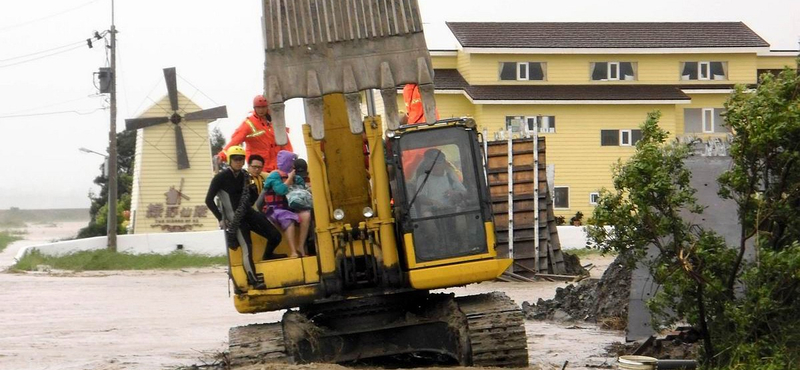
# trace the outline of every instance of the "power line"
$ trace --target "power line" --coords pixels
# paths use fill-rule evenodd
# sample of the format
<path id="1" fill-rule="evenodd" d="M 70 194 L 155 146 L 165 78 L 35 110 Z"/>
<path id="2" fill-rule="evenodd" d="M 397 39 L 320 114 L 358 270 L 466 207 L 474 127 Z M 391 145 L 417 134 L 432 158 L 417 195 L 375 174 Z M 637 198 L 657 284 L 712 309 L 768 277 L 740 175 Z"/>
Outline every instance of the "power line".
<path id="1" fill-rule="evenodd" d="M 108 109 L 104 107 L 102 107 L 86 112 L 81 112 L 73 110 L 69 111 L 58 111 L 54 112 L 36 113 L 32 114 L 14 115 L 0 116 L 0 118 L 18 118 L 38 116 L 53 115 L 61 114 L 72 113 L 80 115 L 88 115 L 98 111 Z"/>
<path id="2" fill-rule="evenodd" d="M 0 65 L 0 69 L 18 65 L 38 60 L 57 55 L 64 53 L 84 47 L 83 45 L 77 45 L 70 48 L 49 54 L 43 55 L 39 57 L 20 61 L 18 62 L 4 65 Z"/>
<path id="3" fill-rule="evenodd" d="M 25 112 L 47 108 L 60 105 L 74 102 L 94 97 L 90 95 L 74 99 L 55 103 L 50 104 L 41 106 L 37 106 L 19 110 L 6 113 L 9 115 L 13 115 Z"/>
<path id="4" fill-rule="evenodd" d="M 83 4 L 46 16 L 16 24 L 4 27 L 0 27 L 0 32 L 20 27 L 37 22 L 51 18 L 60 15 L 79 9 L 96 2 L 100 0 L 92 0 Z"/>
<path id="5" fill-rule="evenodd" d="M 4 62 L 28 57 L 49 52 L 75 45 L 80 44 L 84 44 L 86 43 L 85 39 L 80 41 L 76 42 L 56 47 L 49 49 L 36 52 L 18 56 L 13 57 L 4 59 L 0 59 L 0 62 Z"/>

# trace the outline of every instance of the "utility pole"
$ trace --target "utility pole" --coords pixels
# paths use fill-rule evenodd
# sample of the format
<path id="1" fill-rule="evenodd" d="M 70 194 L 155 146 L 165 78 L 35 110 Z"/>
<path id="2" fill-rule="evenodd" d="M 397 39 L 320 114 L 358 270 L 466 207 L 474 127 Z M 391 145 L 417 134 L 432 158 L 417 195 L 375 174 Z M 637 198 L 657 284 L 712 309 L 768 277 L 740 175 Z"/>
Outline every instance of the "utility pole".
<path id="1" fill-rule="evenodd" d="M 117 114 L 116 107 L 116 31 L 114 23 L 114 0 L 111 0 L 111 7 L 110 48 L 110 119 L 109 142 L 108 175 L 108 193 L 107 236 L 107 247 L 109 251 L 113 252 L 117 251 L 117 155 L 116 124 L 116 118 Z"/>

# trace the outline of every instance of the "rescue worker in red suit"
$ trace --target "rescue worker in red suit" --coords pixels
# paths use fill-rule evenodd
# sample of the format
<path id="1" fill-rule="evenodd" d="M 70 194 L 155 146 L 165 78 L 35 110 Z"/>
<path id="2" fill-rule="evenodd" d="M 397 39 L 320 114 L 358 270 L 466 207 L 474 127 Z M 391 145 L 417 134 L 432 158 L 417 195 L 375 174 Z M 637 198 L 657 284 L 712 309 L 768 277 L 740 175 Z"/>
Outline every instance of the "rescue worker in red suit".
<path id="1" fill-rule="evenodd" d="M 264 158 L 264 172 L 269 172 L 277 169 L 277 153 L 282 150 L 293 151 L 291 143 L 288 139 L 286 145 L 280 146 L 276 144 L 271 117 L 269 113 L 269 101 L 261 95 L 257 95 L 253 101 L 254 110 L 250 116 L 246 118 L 233 134 L 231 139 L 226 146 L 217 156 L 223 161 L 227 161 L 225 154 L 229 147 L 245 143 L 246 154 L 248 159 L 253 154 L 257 154 Z M 287 127 L 287 136 L 289 131 Z"/>
<path id="2" fill-rule="evenodd" d="M 423 124 L 427 122 L 424 114 L 424 110 L 418 85 L 416 84 L 405 84 L 403 91 L 403 98 L 407 114 L 401 118 L 401 124 L 405 125 L 418 124 Z M 419 164 L 423 159 L 423 155 L 427 148 L 413 149 L 404 151 L 403 158 L 403 166 L 406 179 L 410 181 L 413 177 Z M 438 108 L 436 114 L 436 119 L 439 119 Z"/>

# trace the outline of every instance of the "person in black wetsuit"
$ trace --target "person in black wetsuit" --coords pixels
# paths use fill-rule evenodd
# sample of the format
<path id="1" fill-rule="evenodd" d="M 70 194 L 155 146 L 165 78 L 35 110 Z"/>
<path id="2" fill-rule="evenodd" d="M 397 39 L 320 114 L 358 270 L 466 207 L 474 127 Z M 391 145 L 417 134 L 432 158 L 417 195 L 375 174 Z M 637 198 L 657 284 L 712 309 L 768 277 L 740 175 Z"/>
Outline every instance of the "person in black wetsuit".
<path id="1" fill-rule="evenodd" d="M 255 289 L 266 289 L 262 274 L 257 274 L 252 255 L 252 243 L 250 232 L 253 231 L 267 239 L 265 256 L 271 259 L 285 257 L 285 255 L 278 255 L 273 253 L 281 240 L 281 235 L 278 229 L 270 223 L 264 215 L 256 211 L 252 207 L 258 195 L 257 191 L 247 171 L 242 170 L 245 160 L 245 150 L 239 146 L 234 146 L 228 149 L 227 157 L 229 164 L 229 168 L 222 170 L 212 179 L 206 196 L 205 203 L 219 221 L 219 225 L 226 233 L 226 241 L 229 247 L 236 248 L 241 245 L 246 246 L 243 250 L 243 263 L 249 284 Z M 221 210 L 214 201 L 215 196 L 219 198 L 222 204 Z"/>

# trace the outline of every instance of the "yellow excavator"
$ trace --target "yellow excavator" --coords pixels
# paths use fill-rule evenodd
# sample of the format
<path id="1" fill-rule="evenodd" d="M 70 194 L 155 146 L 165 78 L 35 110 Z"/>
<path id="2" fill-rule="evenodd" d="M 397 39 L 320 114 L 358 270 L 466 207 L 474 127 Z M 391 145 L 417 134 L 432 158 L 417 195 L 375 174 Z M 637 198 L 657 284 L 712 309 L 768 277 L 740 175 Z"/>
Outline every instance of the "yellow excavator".
<path id="1" fill-rule="evenodd" d="M 513 261 L 498 257 L 481 140 L 474 119 L 459 118 L 436 121 L 431 64 L 416 0 L 262 0 L 266 58 L 264 79 L 278 145 L 285 142 L 284 100 L 303 97 L 307 123 L 303 127 L 313 204 L 313 230 L 309 244 L 315 252 L 306 257 L 256 261 L 256 273 L 263 274 L 266 290 L 249 287 L 242 261 L 242 248 L 229 249 L 229 275 L 235 288 L 234 305 L 240 313 L 257 313 L 287 309 L 281 322 L 230 328 L 229 357 L 231 364 L 270 362 L 348 362 L 381 357 L 408 356 L 461 365 L 523 367 L 529 364 L 523 314 L 518 306 L 502 292 L 460 297 L 430 291 L 493 280 L 508 268 Z M 428 124 L 402 125 L 399 121 L 397 87 L 409 83 L 418 84 Z M 371 91 L 380 90 L 385 110 L 386 127 L 372 105 Z M 253 256 L 262 256 L 266 242 L 253 233 Z M 361 103 L 367 97 L 367 115 L 362 114 Z M 284 242 L 277 252 L 287 252 Z"/>

